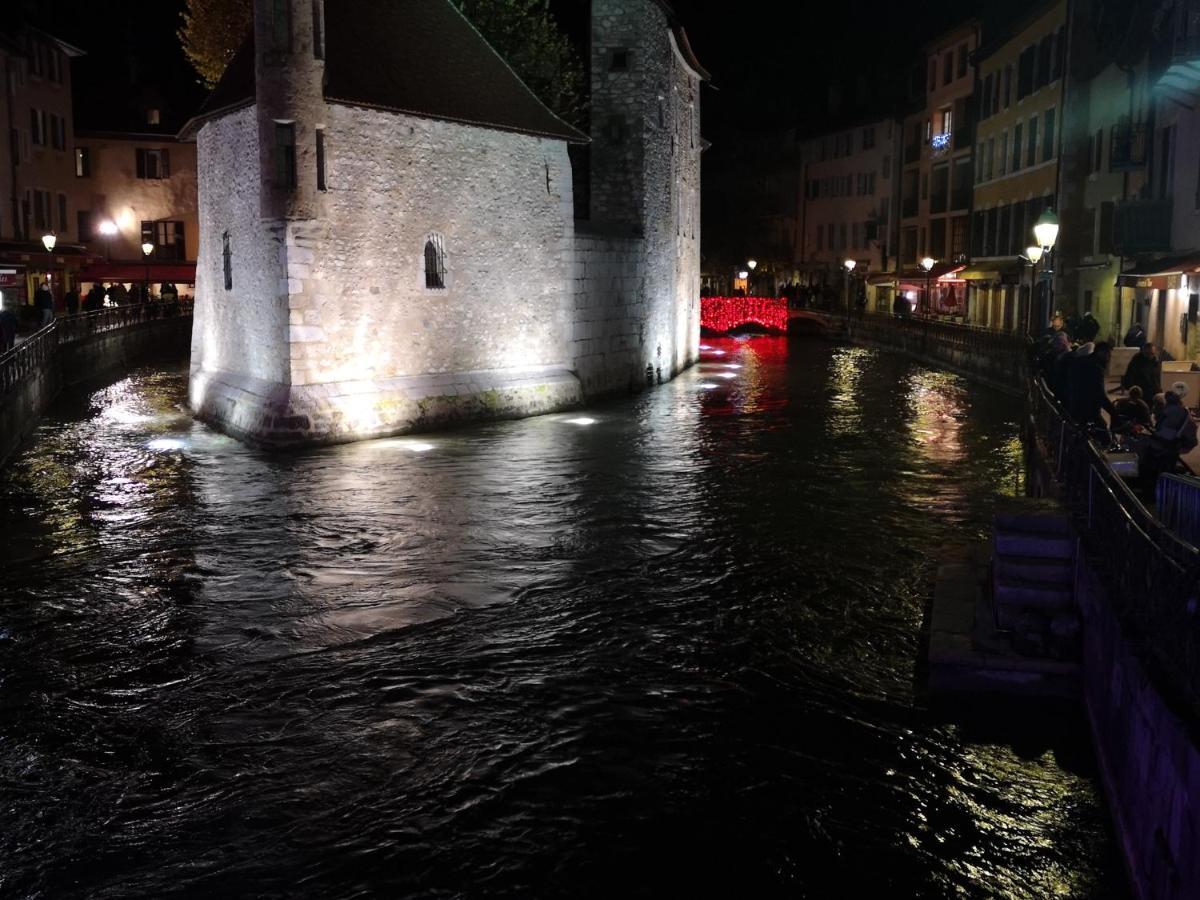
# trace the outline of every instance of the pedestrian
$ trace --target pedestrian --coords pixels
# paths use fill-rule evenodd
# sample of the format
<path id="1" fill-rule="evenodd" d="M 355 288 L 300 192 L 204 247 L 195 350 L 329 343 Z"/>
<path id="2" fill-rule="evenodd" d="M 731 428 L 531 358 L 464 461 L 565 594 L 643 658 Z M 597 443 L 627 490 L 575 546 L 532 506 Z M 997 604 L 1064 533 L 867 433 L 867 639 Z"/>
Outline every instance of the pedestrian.
<path id="1" fill-rule="evenodd" d="M 1099 322 L 1089 310 L 1084 313 L 1078 324 L 1078 333 L 1074 336 L 1081 342 L 1095 341 L 1100 331 L 1101 327 Z"/>
<path id="2" fill-rule="evenodd" d="M 1113 431 L 1130 432 L 1140 429 L 1149 429 L 1152 423 L 1151 410 L 1144 400 L 1141 387 L 1133 384 L 1125 398 L 1118 399 L 1115 404 L 1116 414 L 1113 421 Z"/>
<path id="3" fill-rule="evenodd" d="M 129 302 L 129 295 L 128 291 L 122 283 L 116 282 L 109 287 L 108 293 L 109 301 L 114 305 L 118 306 L 127 305 Z"/>
<path id="4" fill-rule="evenodd" d="M 1116 415 L 1116 410 L 1105 389 L 1104 383 L 1105 373 L 1111 352 L 1111 345 L 1105 342 L 1095 344 L 1088 343 L 1080 346 L 1069 363 L 1068 384 L 1068 412 L 1074 421 L 1085 426 L 1096 426 L 1107 429 L 1106 424 L 1101 414 L 1102 408 L 1112 417 Z"/>
<path id="5" fill-rule="evenodd" d="M 1071 357 L 1071 348 L 1069 339 L 1065 333 L 1061 332 L 1054 336 L 1049 349 L 1043 353 L 1039 359 L 1039 369 L 1047 386 L 1056 399 L 1061 403 L 1066 403 L 1069 374 L 1069 361 Z"/>
<path id="6" fill-rule="evenodd" d="M 88 292 L 84 304 L 84 310 L 87 312 L 93 312 L 102 309 L 104 304 L 104 291 L 102 286 L 98 282 L 93 284 L 91 288 Z"/>
<path id="7" fill-rule="evenodd" d="M 1123 340 L 1123 346 L 1140 348 L 1147 342 L 1146 334 L 1141 323 L 1135 321 L 1126 333 Z"/>
<path id="8" fill-rule="evenodd" d="M 54 304 L 53 295 L 47 281 L 43 281 L 36 291 L 34 299 L 34 306 L 40 313 L 40 318 L 41 326 L 43 327 L 51 323 L 54 318 Z"/>
<path id="9" fill-rule="evenodd" d="M 1151 490 L 1155 488 L 1160 474 L 1173 471 L 1181 454 L 1189 452 L 1197 446 L 1197 427 L 1181 400 L 1180 396 L 1173 391 L 1167 391 L 1164 396 L 1165 402 L 1161 412 L 1156 415 L 1154 432 L 1146 446 L 1140 464 L 1146 487 Z"/>
<path id="10" fill-rule="evenodd" d="M 65 294 L 64 300 L 67 314 L 74 315 L 78 313 L 80 308 L 80 297 L 78 292 L 74 287 Z"/>
<path id="11" fill-rule="evenodd" d="M 1121 380 L 1121 387 L 1128 390 L 1135 385 L 1140 386 L 1143 396 L 1152 397 L 1161 392 L 1161 363 L 1158 357 L 1156 345 L 1147 341 L 1141 345 L 1139 353 L 1131 359 Z"/>
<path id="12" fill-rule="evenodd" d="M 18 322 L 15 312 L 10 308 L 10 304 L 0 291 L 0 353 L 6 352 L 14 348 L 17 331 Z"/>

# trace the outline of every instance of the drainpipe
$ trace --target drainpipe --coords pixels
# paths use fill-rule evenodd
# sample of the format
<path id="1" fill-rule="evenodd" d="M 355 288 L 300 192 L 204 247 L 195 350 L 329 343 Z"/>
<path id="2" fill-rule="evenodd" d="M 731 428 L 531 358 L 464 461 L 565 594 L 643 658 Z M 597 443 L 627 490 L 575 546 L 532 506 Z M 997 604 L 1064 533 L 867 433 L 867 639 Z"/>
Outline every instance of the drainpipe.
<path id="1" fill-rule="evenodd" d="M 22 225 L 19 206 L 18 195 L 17 173 L 18 169 L 17 156 L 18 147 L 14 142 L 10 149 L 10 168 L 11 210 L 14 238 L 23 238 Z M 4 88 L 7 95 L 8 121 L 8 139 L 13 143 L 16 130 L 14 116 L 15 94 L 12 88 L 14 81 L 13 67 L 15 62 L 11 55 L 6 55 L 6 62 L 4 74 L 5 81 Z"/>

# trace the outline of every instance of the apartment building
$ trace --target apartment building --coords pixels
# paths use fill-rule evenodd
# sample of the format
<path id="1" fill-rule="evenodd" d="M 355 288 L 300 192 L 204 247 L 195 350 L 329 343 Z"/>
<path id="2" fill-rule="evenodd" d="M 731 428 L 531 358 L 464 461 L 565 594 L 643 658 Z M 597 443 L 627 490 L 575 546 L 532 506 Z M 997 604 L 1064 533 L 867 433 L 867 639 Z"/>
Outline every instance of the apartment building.
<path id="1" fill-rule="evenodd" d="M 1037 8 L 1008 33 L 983 45 L 977 55 L 979 87 L 971 242 L 972 266 L 962 273 L 969 286 L 968 319 L 971 323 L 1012 332 L 1049 319 L 1047 283 L 1040 280 L 1030 309 L 1029 288 L 1022 255 L 1032 240 L 1032 227 L 1045 208 L 1057 208 L 1064 74 L 1067 51 L 1066 0 L 1054 0 Z M 1052 259 L 1047 259 L 1043 270 L 1049 274 Z"/>

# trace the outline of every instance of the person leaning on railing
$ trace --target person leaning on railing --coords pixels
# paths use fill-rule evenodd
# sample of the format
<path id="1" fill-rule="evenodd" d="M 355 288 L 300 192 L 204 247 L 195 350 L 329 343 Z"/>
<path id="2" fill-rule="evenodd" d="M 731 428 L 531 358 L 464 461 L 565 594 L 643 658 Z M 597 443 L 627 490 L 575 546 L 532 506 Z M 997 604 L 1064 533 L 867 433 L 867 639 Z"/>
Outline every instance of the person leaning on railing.
<path id="1" fill-rule="evenodd" d="M 2 293 L 0 293 L 0 354 L 8 351 L 14 348 L 17 331 L 18 321 L 16 315 L 9 306 Z"/>
<path id="2" fill-rule="evenodd" d="M 1073 420 L 1086 426 L 1096 426 L 1107 431 L 1107 425 L 1101 413 L 1102 409 L 1108 413 L 1110 418 L 1116 416 L 1116 410 L 1105 389 L 1104 379 L 1112 347 L 1107 341 L 1094 344 L 1086 343 L 1077 348 L 1066 360 L 1067 372 L 1067 410 Z"/>

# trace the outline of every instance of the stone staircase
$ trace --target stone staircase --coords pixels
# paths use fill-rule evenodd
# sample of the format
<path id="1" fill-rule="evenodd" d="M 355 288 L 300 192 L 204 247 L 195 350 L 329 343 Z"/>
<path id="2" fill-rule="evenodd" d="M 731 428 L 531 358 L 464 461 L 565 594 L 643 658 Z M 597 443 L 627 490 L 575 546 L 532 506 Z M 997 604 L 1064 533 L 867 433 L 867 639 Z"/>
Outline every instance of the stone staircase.
<path id="1" fill-rule="evenodd" d="M 929 625 L 929 690 L 935 696 L 975 696 L 982 693 L 1076 699 L 1079 695 L 1080 620 L 1074 597 L 1076 538 L 1068 515 L 1051 501 L 1018 498 L 1004 501 L 996 515 L 991 541 L 974 546 L 960 561 L 947 560 L 939 569 Z"/>
<path id="2" fill-rule="evenodd" d="M 994 623 L 997 629 L 1010 635 L 1014 650 L 1022 655 L 1067 660 L 1078 659 L 1080 624 L 1074 596 L 1076 539 L 1069 519 L 1061 510 L 1000 512 L 995 517 L 992 543 L 991 594 Z"/>

